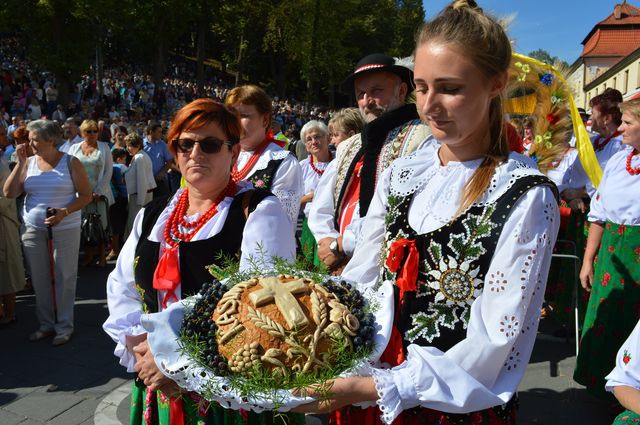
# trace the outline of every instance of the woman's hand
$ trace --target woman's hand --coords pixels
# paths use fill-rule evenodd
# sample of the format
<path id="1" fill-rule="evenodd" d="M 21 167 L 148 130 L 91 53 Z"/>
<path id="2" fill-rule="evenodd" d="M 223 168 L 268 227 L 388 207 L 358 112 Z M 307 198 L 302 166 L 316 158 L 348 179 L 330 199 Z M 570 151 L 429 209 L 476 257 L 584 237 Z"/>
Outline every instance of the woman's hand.
<path id="1" fill-rule="evenodd" d="M 16 145 L 15 151 L 16 155 L 16 160 L 17 166 L 25 165 L 28 157 L 27 154 L 28 144 L 24 143 Z"/>
<path id="2" fill-rule="evenodd" d="M 46 218 L 44 222 L 48 226 L 54 226 L 60 223 L 68 214 L 68 210 L 65 208 L 57 208 L 59 209 L 55 209 L 55 214 L 51 216 Z"/>
<path id="3" fill-rule="evenodd" d="M 594 277 L 593 262 L 591 261 L 584 261 L 580 273 L 580 279 L 582 287 L 588 292 L 590 293 L 593 282 Z"/>
<path id="4" fill-rule="evenodd" d="M 150 390 L 154 391 L 158 390 L 172 398 L 179 396 L 181 391 L 179 386 L 172 380 L 164 375 L 157 367 L 152 353 L 146 340 L 132 348 L 136 357 L 135 369 L 139 377 Z"/>
<path id="5" fill-rule="evenodd" d="M 328 383 L 329 388 L 326 393 L 321 392 L 322 399 L 292 409 L 293 412 L 300 413 L 328 413 L 345 406 L 368 401 L 374 401 L 378 399 L 378 395 L 376 390 L 374 381 L 372 377 L 351 377 L 349 378 L 339 378 Z M 318 396 L 318 392 L 315 387 L 309 387 L 295 394 L 299 396 L 307 396 L 314 397 Z"/>

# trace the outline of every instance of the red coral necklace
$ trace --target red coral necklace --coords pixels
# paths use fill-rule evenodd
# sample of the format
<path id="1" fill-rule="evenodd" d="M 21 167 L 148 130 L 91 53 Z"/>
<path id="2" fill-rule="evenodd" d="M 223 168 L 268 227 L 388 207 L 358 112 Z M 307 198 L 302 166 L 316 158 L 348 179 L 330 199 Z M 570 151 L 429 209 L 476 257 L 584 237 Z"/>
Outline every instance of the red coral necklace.
<path id="1" fill-rule="evenodd" d="M 273 134 L 270 130 L 266 135 L 265 140 L 258 146 L 242 169 L 238 171 L 237 162 L 233 165 L 231 173 L 232 181 L 237 182 L 246 178 L 248 174 L 253 168 L 263 153 L 270 143 L 274 141 Z"/>
<path id="2" fill-rule="evenodd" d="M 640 174 L 640 166 L 634 168 L 631 164 L 632 160 L 633 157 L 639 153 L 634 149 L 629 153 L 626 163 L 626 168 L 627 172 L 631 175 L 636 175 Z"/>
<path id="3" fill-rule="evenodd" d="M 312 155 L 310 155 L 309 158 L 309 164 L 311 168 L 314 172 L 320 176 L 322 176 L 323 175 L 325 170 L 321 170 L 314 165 L 314 159 Z"/>
<path id="4" fill-rule="evenodd" d="M 215 200 L 212 206 L 194 222 L 186 222 L 185 217 L 189 207 L 188 188 L 183 191 L 165 226 L 164 233 L 164 239 L 168 246 L 175 247 L 181 241 L 188 242 L 217 212 L 217 208 L 226 196 L 232 196 L 237 192 L 237 187 L 234 181 L 230 179 L 228 184 Z M 180 232 L 178 224 L 189 230 L 184 233 Z"/>

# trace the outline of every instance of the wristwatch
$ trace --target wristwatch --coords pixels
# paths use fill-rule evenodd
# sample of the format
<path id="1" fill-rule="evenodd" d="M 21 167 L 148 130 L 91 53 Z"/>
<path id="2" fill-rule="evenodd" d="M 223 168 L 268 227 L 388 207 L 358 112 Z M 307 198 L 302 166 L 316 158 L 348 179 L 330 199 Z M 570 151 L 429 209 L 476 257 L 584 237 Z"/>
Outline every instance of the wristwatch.
<path id="1" fill-rule="evenodd" d="M 329 248 L 330 250 L 334 255 L 339 257 L 343 255 L 339 248 L 338 241 L 339 240 L 335 239 L 329 244 Z"/>

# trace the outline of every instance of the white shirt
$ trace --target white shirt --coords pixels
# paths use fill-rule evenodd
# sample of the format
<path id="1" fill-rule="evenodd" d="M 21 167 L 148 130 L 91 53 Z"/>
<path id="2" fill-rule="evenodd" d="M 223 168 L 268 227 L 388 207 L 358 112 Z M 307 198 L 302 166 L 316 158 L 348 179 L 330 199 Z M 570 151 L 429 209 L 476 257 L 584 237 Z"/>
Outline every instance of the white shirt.
<path id="1" fill-rule="evenodd" d="M 568 149 L 563 157 L 557 164 L 555 167 L 548 170 L 546 175 L 556 184 L 560 193 L 565 189 L 569 183 L 569 181 L 573 165 L 575 164 L 578 153 L 577 149 Z"/>
<path id="2" fill-rule="evenodd" d="M 247 175 L 246 180 L 257 172 L 266 168 L 271 160 L 283 159 L 275 174 L 271 183 L 270 190 L 280 201 L 283 207 L 290 219 L 292 226 L 296 226 L 298 214 L 300 207 L 300 199 L 304 195 L 304 191 L 300 167 L 296 158 L 288 151 L 283 149 L 275 143 L 270 143 L 264 151 L 254 166 Z M 253 151 L 241 151 L 237 161 L 237 168 L 242 169 L 253 153 Z M 256 182 L 255 186 L 259 188 L 262 186 Z"/>
<path id="3" fill-rule="evenodd" d="M 82 137 L 80 135 L 76 135 L 73 139 L 68 140 L 58 147 L 58 150 L 65 153 L 69 153 L 69 149 L 74 145 L 83 141 Z"/>
<path id="4" fill-rule="evenodd" d="M 316 188 L 321 177 L 322 176 L 312 169 L 309 161 L 310 157 L 307 157 L 299 162 L 303 183 L 304 190 L 303 194 L 305 195 L 315 191 Z M 324 163 L 322 162 L 314 162 L 314 167 L 323 172 L 324 172 L 332 161 Z M 304 214 L 308 217 L 313 202 L 307 202 L 304 208 Z"/>
<path id="5" fill-rule="evenodd" d="M 316 188 L 314 195 L 314 200 L 308 215 L 308 225 L 313 234 L 316 241 L 319 241 L 324 238 L 338 238 L 341 234 L 336 228 L 334 219 L 335 213 L 335 200 L 334 193 L 336 184 L 337 162 L 334 160 L 325 171 Z M 355 207 L 351 223 L 345 227 L 342 241 L 343 249 L 347 256 L 352 256 L 356 246 L 360 244 L 362 240 L 362 227 L 364 218 L 360 216 L 359 203 Z M 440 146 L 433 137 L 428 137 L 417 150 L 432 152 Z"/>
<path id="6" fill-rule="evenodd" d="M 595 195 L 596 189 L 588 177 L 578 157 L 576 157 L 571 172 L 569 179 L 568 187 L 575 189 L 584 187 L 591 198 Z M 618 151 L 627 149 L 626 145 L 622 145 L 622 136 L 616 136 L 610 140 L 604 148 L 594 153 L 602 170 L 604 170 L 607 162 Z M 601 136 L 597 134 L 591 138 L 592 145 L 596 141 L 600 140 Z"/>
<path id="7" fill-rule="evenodd" d="M 608 221 L 618 224 L 631 225 L 640 225 L 640 175 L 630 175 L 626 169 L 626 163 L 630 150 L 616 152 L 607 163 L 599 188 L 592 199 L 588 217 L 589 221 L 601 223 Z M 635 168 L 640 167 L 640 155 L 635 155 L 632 159 L 631 166 Z"/>
<path id="8" fill-rule="evenodd" d="M 613 392 L 613 388 L 617 386 L 628 386 L 640 390 L 640 320 L 630 335 L 620 348 L 616 356 L 616 366 L 606 378 L 605 388 L 609 391 Z"/>
<path id="9" fill-rule="evenodd" d="M 136 204 L 140 206 L 144 206 L 147 192 L 155 188 L 156 184 L 153 173 L 151 160 L 148 154 L 141 149 L 132 159 L 129 167 L 124 175 L 127 188 L 127 193 L 130 195 L 136 195 Z"/>
<path id="10" fill-rule="evenodd" d="M 406 361 L 393 369 L 373 368 L 372 373 L 375 380 L 384 422 L 391 423 L 403 410 L 418 406 L 453 413 L 467 413 L 503 404 L 513 396 L 526 368 L 535 340 L 541 306 L 554 243 L 558 232 L 559 218 L 557 203 L 550 188 L 538 186 L 527 191 L 512 208 L 501 233 L 485 279 L 483 293 L 472 303 L 466 338 L 445 352 L 431 346 L 409 345 Z M 457 211 L 464 186 L 480 164 L 480 160 L 464 162 L 450 162 L 445 166 L 441 166 L 436 151 L 420 150 L 410 156 L 396 160 L 389 170 L 384 172 L 363 225 L 363 241 L 356 249 L 342 276 L 359 284 L 359 289 L 366 292 L 374 288 L 380 274 L 380 255 L 386 231 L 385 219 L 390 191 L 401 197 L 415 193 L 408 215 L 408 224 L 420 234 L 433 231 L 448 223 Z M 509 160 L 497 169 L 490 188 L 478 203 L 485 204 L 495 202 L 510 186 L 510 181 L 514 176 L 539 175 L 537 171 L 511 155 Z M 381 305 L 376 317 L 393 317 L 393 296 Z M 504 276 L 505 288 L 492 291 L 492 276 Z M 504 332 L 505 320 L 515 327 L 515 332 Z"/>
<path id="11" fill-rule="evenodd" d="M 144 213 L 144 208 L 136 216 L 131 234 L 125 243 L 120 254 L 115 268 L 109 276 L 107 283 L 107 292 L 109 311 L 109 316 L 102 328 L 116 343 L 115 355 L 120 358 L 120 364 L 126 367 L 128 372 L 134 372 L 135 357 L 126 346 L 126 337 L 140 335 L 146 333 L 140 323 L 142 312 L 142 302 L 135 283 L 134 274 L 135 251 L 142 229 L 142 221 Z M 272 257 L 276 256 L 292 261 L 295 257 L 295 243 L 293 231 L 288 219 L 279 202 L 273 197 L 266 197 L 249 216 L 244 228 L 241 249 L 240 271 L 250 269 L 253 260 L 268 269 L 272 263 Z M 207 239 L 219 233 L 224 226 L 233 198 L 227 196 L 220 204 L 217 212 L 193 237 L 193 241 Z M 165 246 L 163 233 L 165 225 L 183 189 L 180 189 L 160 215 L 148 238 L 152 242 L 162 242 L 161 247 Z M 246 182 L 240 182 L 241 192 L 248 190 L 252 186 Z M 163 299 L 165 292 L 159 290 L 159 300 Z M 175 293 L 179 300 L 181 295 L 179 286 Z M 193 215 L 192 219 L 196 220 L 199 215 Z"/>

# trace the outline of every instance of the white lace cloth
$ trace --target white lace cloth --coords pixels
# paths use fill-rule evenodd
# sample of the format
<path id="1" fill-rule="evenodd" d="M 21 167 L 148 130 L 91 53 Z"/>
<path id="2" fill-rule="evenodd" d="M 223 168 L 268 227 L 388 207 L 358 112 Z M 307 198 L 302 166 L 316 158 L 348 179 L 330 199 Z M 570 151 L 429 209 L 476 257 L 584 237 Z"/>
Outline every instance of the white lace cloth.
<path id="1" fill-rule="evenodd" d="M 266 410 L 274 410 L 275 406 L 272 397 L 267 396 L 251 398 L 246 398 L 237 392 L 230 389 L 226 378 L 215 376 L 209 369 L 199 366 L 190 358 L 181 352 L 178 340 L 184 314 L 195 302 L 198 295 L 173 304 L 165 310 L 159 313 L 143 315 L 141 319 L 142 326 L 148 333 L 147 339 L 157 365 L 160 370 L 184 389 L 202 394 L 205 388 L 214 388 L 215 392 L 209 401 L 215 401 L 225 408 L 252 410 L 258 412 Z M 385 310 L 376 315 L 376 327 L 375 344 L 376 348 L 370 358 L 371 362 L 378 359 L 388 342 L 393 321 L 393 310 Z M 277 410 L 283 412 L 315 400 L 309 397 L 296 397 L 286 390 L 280 390 L 277 394 L 278 406 Z M 390 283 L 375 291 L 366 293 L 365 297 L 376 305 L 389 304 L 393 299 L 393 289 Z M 341 376 L 369 375 L 370 365 L 364 359 L 354 370 Z"/>
<path id="2" fill-rule="evenodd" d="M 534 187 L 524 194 L 508 215 L 484 280 L 484 289 L 471 305 L 466 338 L 445 352 L 431 346 L 409 345 L 406 361 L 393 369 L 374 367 L 372 371 L 379 397 L 377 402 L 386 423 L 390 423 L 404 410 L 419 406 L 450 413 L 467 413 L 505 404 L 513 396 L 527 366 L 535 338 L 553 246 L 558 232 L 559 216 L 557 203 L 548 187 Z M 436 152 L 419 151 L 410 156 L 399 159 L 382 176 L 363 226 L 363 243 L 358 246 L 342 277 L 360 283 L 359 289 L 374 288 L 379 278 L 382 260 L 380 255 L 385 235 L 385 218 L 389 193 L 405 195 L 415 193 L 408 215 L 408 224 L 420 234 L 434 231 L 450 221 L 457 210 L 464 186 L 481 161 L 451 162 L 445 166 L 441 166 Z M 520 155 L 511 155 L 509 160 L 498 168 L 489 190 L 480 201 L 481 205 L 496 200 L 521 176 L 541 174 L 519 160 Z M 391 302 L 378 310 L 394 309 Z"/>
<path id="3" fill-rule="evenodd" d="M 283 149 L 275 143 L 270 143 L 247 176 L 248 179 L 257 172 L 266 168 L 271 160 L 283 159 L 275 174 L 270 186 L 270 190 L 280 201 L 290 220 L 293 228 L 296 224 L 300 205 L 300 199 L 304 194 L 304 190 L 301 171 L 297 159 L 288 151 Z M 237 163 L 238 169 L 242 169 L 253 153 L 252 151 L 241 151 L 238 158 Z"/>

